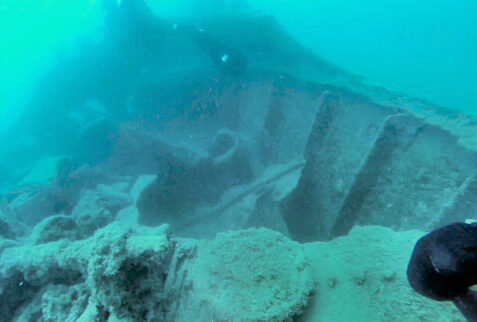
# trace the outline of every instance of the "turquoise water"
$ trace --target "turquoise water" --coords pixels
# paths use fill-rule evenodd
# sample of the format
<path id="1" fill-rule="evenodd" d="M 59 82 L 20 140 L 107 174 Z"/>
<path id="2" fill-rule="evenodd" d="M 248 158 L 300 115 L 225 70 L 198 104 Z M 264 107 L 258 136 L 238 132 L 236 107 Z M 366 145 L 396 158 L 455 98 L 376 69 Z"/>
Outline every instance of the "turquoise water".
<path id="1" fill-rule="evenodd" d="M 475 234 L 477 210 L 477 1 L 346 0 L 290 1 L 257 0 L 0 0 L 0 321 L 324 321 L 464 321 L 463 313 L 475 320 L 476 297 L 472 290 L 477 263 Z"/>
<path id="2" fill-rule="evenodd" d="M 477 114 L 477 3 L 473 1 L 459 1 L 449 0 L 431 1 L 393 0 L 389 1 L 345 0 L 325 1 L 298 1 L 291 5 L 284 1 L 252 1 L 260 8 L 274 12 L 290 32 L 307 46 L 331 62 L 353 73 L 363 76 L 368 82 L 391 89 L 400 90 L 412 95 L 427 99 L 439 105 L 470 113 Z"/>
<path id="3" fill-rule="evenodd" d="M 286 1 L 249 1 L 250 8 L 275 15 L 281 24 L 304 45 L 334 64 L 363 77 L 370 83 L 405 92 L 411 95 L 426 99 L 438 105 L 477 115 L 477 3 L 473 1 L 459 1 L 451 0 L 427 1 L 395 0 L 383 2 L 362 0 L 358 1 L 295 1 L 292 6 Z M 3 0 L 0 6 L 0 30 L 2 35 L 0 61 L 0 96 L 3 102 L 0 117 L 2 128 L 8 126 L 10 120 L 17 115 L 24 105 L 24 99 L 28 94 L 34 80 L 51 60 L 58 49 L 68 45 L 69 41 L 79 36 L 90 35 L 100 22 L 101 14 L 96 1 L 77 0 L 61 1 L 24 1 Z M 206 11 L 208 1 L 200 1 L 198 6 L 185 1 L 157 1 L 150 1 L 156 12 L 166 16 L 182 16 L 198 10 Z"/>

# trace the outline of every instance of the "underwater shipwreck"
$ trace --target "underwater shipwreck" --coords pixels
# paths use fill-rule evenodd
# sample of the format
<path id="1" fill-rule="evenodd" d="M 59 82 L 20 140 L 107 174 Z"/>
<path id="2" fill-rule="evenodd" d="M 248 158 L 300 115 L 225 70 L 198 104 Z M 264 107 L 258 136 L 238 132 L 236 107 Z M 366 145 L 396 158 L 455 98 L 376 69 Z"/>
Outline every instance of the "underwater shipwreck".
<path id="1" fill-rule="evenodd" d="M 426 232 L 451 223 L 477 219 L 477 118 L 448 110 L 421 99 L 368 84 L 360 78 L 326 62 L 292 38 L 271 16 L 239 14 L 212 17 L 206 20 L 182 22 L 161 20 L 165 28 L 149 21 L 151 13 L 122 20 L 109 11 L 107 26 L 130 23 L 125 32 L 111 32 L 100 42 L 80 45 L 76 53 L 66 55 L 49 69 L 33 91 L 29 104 L 34 106 L 15 129 L 36 141 L 11 150 L 22 156 L 4 166 L 0 220 L 0 321 L 441 321 L 465 321 L 451 302 L 433 302 L 414 292 L 406 281 L 406 267 L 415 242 Z"/>

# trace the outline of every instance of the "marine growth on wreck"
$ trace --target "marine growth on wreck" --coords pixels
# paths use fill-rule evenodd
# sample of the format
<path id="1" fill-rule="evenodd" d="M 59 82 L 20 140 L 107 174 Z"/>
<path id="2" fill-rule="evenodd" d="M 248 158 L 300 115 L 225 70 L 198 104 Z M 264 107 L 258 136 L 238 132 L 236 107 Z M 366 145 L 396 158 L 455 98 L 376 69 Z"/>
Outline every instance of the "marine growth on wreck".
<path id="1" fill-rule="evenodd" d="M 329 59 L 330 52 L 318 53 L 319 46 L 305 41 L 305 33 L 319 36 L 325 31 L 315 26 L 302 31 L 300 23 L 290 26 L 281 3 L 233 0 L 184 1 L 180 5 L 158 0 L 101 0 L 72 2 L 46 1 L 0 4 L 0 16 L 5 22 L 46 15 L 35 27 L 50 26 L 55 33 L 29 45 L 36 50 L 26 52 L 12 36 L 7 36 L 1 66 L 16 69 L 1 76 L 0 99 L 5 102 L 0 135 L 0 321 L 467 321 L 477 321 L 477 294 L 469 288 L 477 282 L 472 219 L 477 219 L 477 108 L 469 97 L 465 109 L 442 105 L 412 90 L 408 93 L 373 83 Z M 318 5 L 305 2 L 285 5 L 291 17 L 304 13 L 302 24 Z M 381 11 L 383 5 L 363 0 L 363 7 L 355 13 Z M 449 277 L 449 285 L 465 285 L 449 297 L 448 289 L 436 275 Z M 346 16 L 350 9 L 329 6 L 329 10 Z M 477 42 L 477 34 L 469 30 L 464 39 Z M 458 12 L 477 13 L 477 7 L 468 6 Z M 37 66 L 29 69 L 27 59 L 37 59 Z M 24 64 L 13 64 L 14 51 Z"/>

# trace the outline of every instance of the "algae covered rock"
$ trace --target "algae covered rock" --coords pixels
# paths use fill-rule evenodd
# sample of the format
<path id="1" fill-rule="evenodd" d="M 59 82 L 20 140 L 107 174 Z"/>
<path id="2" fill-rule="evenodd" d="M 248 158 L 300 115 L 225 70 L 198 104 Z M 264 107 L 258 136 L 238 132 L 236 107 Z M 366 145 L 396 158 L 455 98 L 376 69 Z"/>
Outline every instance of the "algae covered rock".
<path id="1" fill-rule="evenodd" d="M 290 320 L 302 314 L 314 287 L 311 277 L 311 269 L 306 262 L 303 246 L 288 239 L 279 233 L 264 229 L 254 229 L 220 234 L 212 241 L 174 238 L 167 233 L 167 227 L 150 228 L 139 226 L 132 228 L 114 222 L 99 230 L 88 239 L 74 241 L 66 239 L 35 245 L 13 246 L 5 249 L 0 256 L 0 298 L 3 304 L 2 317 L 8 320 L 71 321 L 111 320 L 130 321 L 191 321 L 208 320 L 225 321 Z"/>
<path id="2" fill-rule="evenodd" d="M 385 227 L 377 226 L 355 226 L 347 236 L 340 237 L 328 242 L 317 242 L 305 244 L 305 252 L 310 263 L 313 267 L 314 278 L 320 286 L 319 295 L 313 298 L 302 320 L 307 321 L 417 321 L 461 322 L 465 321 L 451 302 L 438 302 L 428 299 L 413 291 L 407 280 L 406 273 L 407 267 L 415 242 L 425 233 L 417 230 L 397 232 Z"/>
<path id="3" fill-rule="evenodd" d="M 63 239 L 75 240 L 81 238 L 81 233 L 79 228 L 74 219 L 70 216 L 58 215 L 48 217 L 35 226 L 31 236 L 35 244 L 40 244 L 54 241 L 58 240 Z"/>
<path id="4" fill-rule="evenodd" d="M 89 288 L 85 282 L 73 285 L 55 284 L 50 284 L 40 289 L 33 289 L 37 293 L 29 292 L 25 292 L 25 301 L 20 309 L 13 312 L 12 308 L 2 311 L 4 315 L 0 315 L 2 321 L 7 321 L 5 313 L 12 315 L 15 314 L 9 321 L 27 321 L 50 322 L 62 321 L 69 322 L 78 321 L 78 319 L 86 310 L 90 296 Z M 106 321 L 104 319 L 96 321 Z M 94 321 L 94 318 L 88 321 Z"/>
<path id="5" fill-rule="evenodd" d="M 97 190 L 84 190 L 78 203 L 72 212 L 72 216 L 76 221 L 82 232 L 86 236 L 90 236 L 98 229 L 103 227 L 112 222 L 118 211 L 132 203 L 132 199 L 130 195 L 122 192 L 116 191 L 110 187 L 103 185 L 98 185 Z"/>
<path id="6" fill-rule="evenodd" d="M 169 265 L 174 254 L 174 247 L 166 235 L 152 236 L 139 236 L 118 224 L 113 224 L 95 234 L 96 242 L 88 267 L 88 280 L 91 288 L 94 301 L 119 318 L 123 321 L 138 321 L 155 319 L 160 320 L 165 320 L 165 313 L 168 309 L 164 294 L 165 290 L 164 285 L 168 275 Z"/>
<path id="7" fill-rule="evenodd" d="M 204 241 L 199 247 L 196 261 L 191 269 L 190 277 L 194 282 L 194 292 L 203 305 L 209 306 L 213 314 L 209 317 L 221 321 L 284 321 L 291 320 L 302 314 L 314 289 L 314 285 L 310 267 L 305 256 L 303 246 L 290 240 L 281 234 L 273 231 L 261 228 L 218 234 L 213 241 Z"/>

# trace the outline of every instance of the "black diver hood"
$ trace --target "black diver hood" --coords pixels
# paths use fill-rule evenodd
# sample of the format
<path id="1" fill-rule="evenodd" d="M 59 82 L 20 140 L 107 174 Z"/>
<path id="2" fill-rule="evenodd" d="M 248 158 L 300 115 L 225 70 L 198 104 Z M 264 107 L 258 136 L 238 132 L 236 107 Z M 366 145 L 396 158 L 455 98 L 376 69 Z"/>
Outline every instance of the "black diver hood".
<path id="1" fill-rule="evenodd" d="M 477 224 L 455 223 L 435 230 L 419 239 L 416 244 L 409 263 L 407 271 L 408 280 L 412 288 L 422 295 L 438 301 L 452 301 L 468 321 L 477 321 L 477 292 L 470 288 L 477 283 Z"/>

